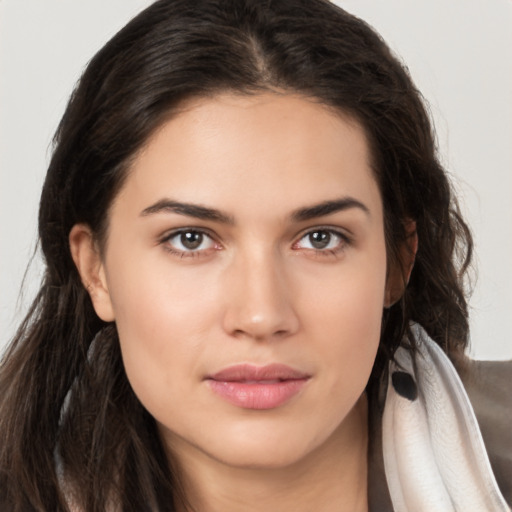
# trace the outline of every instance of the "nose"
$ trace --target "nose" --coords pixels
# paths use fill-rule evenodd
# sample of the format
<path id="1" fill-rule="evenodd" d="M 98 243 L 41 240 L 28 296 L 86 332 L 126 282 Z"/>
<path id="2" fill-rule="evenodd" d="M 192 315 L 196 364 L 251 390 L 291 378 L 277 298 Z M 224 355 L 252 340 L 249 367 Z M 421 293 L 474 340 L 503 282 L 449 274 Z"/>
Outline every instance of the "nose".
<path id="1" fill-rule="evenodd" d="M 261 341 L 283 338 L 293 334 L 299 329 L 299 318 L 294 308 L 292 299 L 293 291 L 283 265 L 278 256 L 260 253 L 256 255 L 243 256 L 237 257 L 228 270 L 225 309 L 223 324 L 225 331 L 232 336 L 240 338 L 248 338 Z"/>

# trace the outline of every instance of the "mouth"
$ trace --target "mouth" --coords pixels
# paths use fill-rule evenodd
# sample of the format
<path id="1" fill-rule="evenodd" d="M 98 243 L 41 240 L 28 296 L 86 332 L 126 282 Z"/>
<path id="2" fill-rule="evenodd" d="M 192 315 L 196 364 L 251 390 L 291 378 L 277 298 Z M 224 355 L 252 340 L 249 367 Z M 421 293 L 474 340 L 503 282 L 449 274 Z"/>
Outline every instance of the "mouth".
<path id="1" fill-rule="evenodd" d="M 233 405 L 246 409 L 263 410 L 273 409 L 284 405 L 302 390 L 312 376 L 288 366 L 279 364 L 273 364 L 260 367 L 246 364 L 241 364 L 228 367 L 206 378 L 207 383 L 213 392 Z"/>

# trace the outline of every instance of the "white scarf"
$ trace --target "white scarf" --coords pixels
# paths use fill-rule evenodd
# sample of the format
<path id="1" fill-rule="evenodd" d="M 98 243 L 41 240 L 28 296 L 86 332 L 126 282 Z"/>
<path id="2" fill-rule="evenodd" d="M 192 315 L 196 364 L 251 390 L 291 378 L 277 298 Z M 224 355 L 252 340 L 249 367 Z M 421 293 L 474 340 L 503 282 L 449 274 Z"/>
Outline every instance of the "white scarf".
<path id="1" fill-rule="evenodd" d="M 412 330 L 417 348 L 416 355 L 402 346 L 396 351 L 395 362 L 390 362 L 388 386 L 382 425 L 384 464 L 390 495 L 395 512 L 510 512 L 495 480 L 475 415 L 459 376 L 447 356 L 419 325 L 413 325 Z"/>

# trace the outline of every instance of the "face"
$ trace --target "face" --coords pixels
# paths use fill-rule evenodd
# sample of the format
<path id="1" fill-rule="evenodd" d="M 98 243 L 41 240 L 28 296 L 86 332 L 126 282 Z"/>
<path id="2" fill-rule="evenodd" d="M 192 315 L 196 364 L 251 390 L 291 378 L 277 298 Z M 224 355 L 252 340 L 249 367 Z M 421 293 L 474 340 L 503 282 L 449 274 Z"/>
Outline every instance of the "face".
<path id="1" fill-rule="evenodd" d="M 378 346 L 386 286 L 386 257 L 381 196 L 371 169 L 368 144 L 361 125 L 303 97 L 268 93 L 254 96 L 223 95 L 195 101 L 153 135 L 134 162 L 127 179 L 110 210 L 108 237 L 98 268 L 92 299 L 101 318 L 116 321 L 127 376 L 138 398 L 157 421 L 165 444 L 180 457 L 196 453 L 227 465 L 259 467 L 291 464 L 320 448 L 342 432 L 367 384 Z"/>

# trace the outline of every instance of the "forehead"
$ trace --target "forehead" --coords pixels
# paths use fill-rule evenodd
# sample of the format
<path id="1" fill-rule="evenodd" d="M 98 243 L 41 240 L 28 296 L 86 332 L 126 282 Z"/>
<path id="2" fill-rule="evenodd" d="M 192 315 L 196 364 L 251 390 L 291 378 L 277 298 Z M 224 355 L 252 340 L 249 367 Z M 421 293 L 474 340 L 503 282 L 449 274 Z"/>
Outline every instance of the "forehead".
<path id="1" fill-rule="evenodd" d="M 372 169 L 368 142 L 363 128 L 357 121 L 309 98 L 288 94 L 265 93 L 254 95 L 221 94 L 214 97 L 196 99 L 187 103 L 179 113 L 162 125 L 137 155 L 121 194 L 142 209 L 161 197 L 166 196 L 196 203 L 222 205 L 223 209 L 242 206 L 246 209 L 291 210 L 303 205 L 349 195 L 380 203 L 380 197 Z"/>

